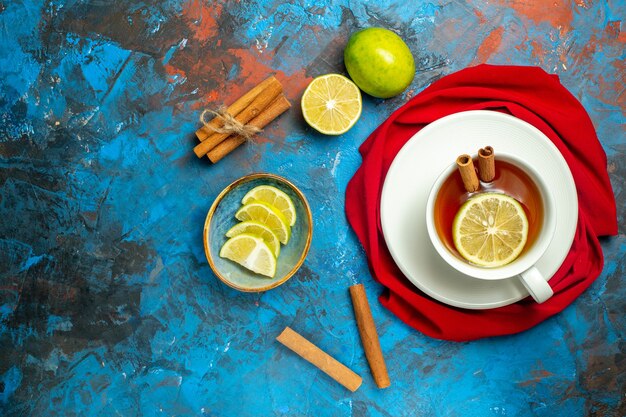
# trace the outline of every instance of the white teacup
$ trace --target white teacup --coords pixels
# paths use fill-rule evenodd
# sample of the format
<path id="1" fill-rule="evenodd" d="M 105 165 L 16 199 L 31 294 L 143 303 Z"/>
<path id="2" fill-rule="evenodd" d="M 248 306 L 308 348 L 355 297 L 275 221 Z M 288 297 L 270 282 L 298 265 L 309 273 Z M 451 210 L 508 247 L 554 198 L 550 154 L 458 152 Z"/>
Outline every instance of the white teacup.
<path id="1" fill-rule="evenodd" d="M 500 280 L 518 277 L 536 302 L 541 303 L 547 300 L 554 294 L 547 281 L 550 277 L 544 277 L 535 265 L 546 251 L 554 235 L 557 215 L 554 200 L 539 172 L 516 156 L 499 153 L 496 156 L 496 172 L 498 168 L 498 161 L 506 161 L 524 171 L 534 183 L 539 191 L 543 207 L 543 220 L 538 230 L 537 235 L 533 242 L 527 243 L 528 247 L 523 250 L 519 257 L 508 264 L 498 267 L 484 267 L 473 264 L 448 249 L 437 232 L 435 224 L 435 203 L 439 190 L 448 177 L 456 171 L 457 167 L 455 163 L 451 164 L 436 180 L 429 194 L 426 210 L 426 225 L 431 242 L 441 257 L 452 267 L 464 274 L 478 279 L 489 280 Z"/>

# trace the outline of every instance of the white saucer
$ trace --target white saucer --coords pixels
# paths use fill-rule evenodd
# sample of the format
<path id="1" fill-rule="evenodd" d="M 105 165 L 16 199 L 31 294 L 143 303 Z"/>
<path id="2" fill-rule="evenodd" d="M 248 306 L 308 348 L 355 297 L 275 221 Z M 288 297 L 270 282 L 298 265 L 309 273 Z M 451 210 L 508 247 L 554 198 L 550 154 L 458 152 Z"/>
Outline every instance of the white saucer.
<path id="1" fill-rule="evenodd" d="M 386 176 L 381 197 L 381 223 L 385 241 L 395 262 L 408 279 L 418 288 L 430 296 L 449 305 L 470 309 L 487 309 L 509 305 L 526 297 L 528 293 L 517 277 L 496 281 L 479 280 L 465 275 L 450 267 L 438 254 L 431 243 L 426 228 L 425 214 L 427 198 L 431 187 L 438 175 L 460 155 L 466 153 L 473 155 L 484 146 L 492 146 L 496 154 L 500 151 L 523 158 L 540 172 L 553 196 L 557 212 L 557 222 L 554 237 L 546 252 L 536 265 L 544 277 L 551 277 L 558 270 L 568 253 L 576 230 L 578 215 L 578 200 L 574 180 L 566 162 L 554 144 L 534 126 L 512 116 L 492 111 L 480 110 L 457 113 L 440 119 L 426 126 L 409 140 L 395 157 Z"/>

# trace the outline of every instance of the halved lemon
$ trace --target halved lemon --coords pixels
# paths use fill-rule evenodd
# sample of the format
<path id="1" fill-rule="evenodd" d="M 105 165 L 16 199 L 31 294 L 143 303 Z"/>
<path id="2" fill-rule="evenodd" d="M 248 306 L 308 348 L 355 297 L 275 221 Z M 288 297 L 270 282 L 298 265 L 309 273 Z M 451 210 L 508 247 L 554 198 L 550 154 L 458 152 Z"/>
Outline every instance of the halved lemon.
<path id="1" fill-rule="evenodd" d="M 243 206 L 236 212 L 235 217 L 241 221 L 249 221 L 251 220 L 259 222 L 270 228 L 272 232 L 276 235 L 281 243 L 287 244 L 290 238 L 291 231 L 287 221 L 280 211 L 267 203 L 260 201 L 254 201 Z"/>
<path id="2" fill-rule="evenodd" d="M 301 105 L 304 119 L 309 125 L 321 133 L 329 135 L 339 135 L 348 131 L 360 117 L 362 109 L 362 102 L 360 90 L 350 79 L 338 74 L 327 74 L 315 78 L 308 86 L 304 92 L 301 101 Z"/>
<path id="3" fill-rule="evenodd" d="M 229 259 L 254 272 L 269 277 L 275 277 L 277 262 L 275 257 L 270 248 L 262 238 L 251 234 L 243 233 L 230 238 L 223 246 L 220 251 L 220 257 Z"/>
<path id="4" fill-rule="evenodd" d="M 265 185 L 261 185 L 252 189 L 243 197 L 242 202 L 244 205 L 255 200 L 264 202 L 269 204 L 280 211 L 286 219 L 289 226 L 293 226 L 295 224 L 297 216 L 294 204 L 291 198 L 283 191 L 272 186 Z"/>
<path id="5" fill-rule="evenodd" d="M 529 229 L 527 217 L 520 203 L 508 195 L 496 193 L 483 193 L 471 198 L 462 205 L 455 217 L 453 224 L 453 241 L 461 256 L 475 264 L 486 267 L 496 267 L 508 264 L 518 257 L 526 243 Z"/>
<path id="6" fill-rule="evenodd" d="M 226 232 L 226 237 L 232 237 L 244 233 L 251 234 L 262 238 L 266 243 L 276 258 L 278 258 L 280 251 L 280 243 L 277 236 L 275 234 L 269 227 L 259 222 L 250 220 L 238 223 Z"/>

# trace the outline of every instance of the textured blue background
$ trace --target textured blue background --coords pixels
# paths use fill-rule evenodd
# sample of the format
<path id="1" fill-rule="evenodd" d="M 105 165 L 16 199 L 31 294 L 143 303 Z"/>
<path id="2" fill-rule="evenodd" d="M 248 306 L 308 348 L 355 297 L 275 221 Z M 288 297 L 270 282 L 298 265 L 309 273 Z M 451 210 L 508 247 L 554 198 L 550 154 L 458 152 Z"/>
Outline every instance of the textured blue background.
<path id="1" fill-rule="evenodd" d="M 421 2 L 297 1 L 232 2 L 166 1 L 23 1 L 0 1 L 0 415 L 166 416 L 626 416 L 624 340 L 625 322 L 625 124 L 624 1 L 593 0 L 541 1 L 470 0 Z M 363 252 L 347 225 L 343 209 L 345 186 L 361 162 L 357 147 L 392 111 L 441 76 L 479 63 L 537 65 L 556 74 L 587 109 L 608 155 L 610 173 L 618 205 L 619 236 L 602 240 L 606 260 L 604 271 L 591 288 L 561 314 L 522 334 L 467 343 L 452 343 L 430 339 L 407 327 L 374 300 L 382 288 L 371 279 Z M 367 26 L 386 26 L 406 39 L 416 59 L 417 75 L 406 93 L 387 101 L 364 97 L 363 115 L 354 129 L 340 137 L 323 137 L 305 126 L 297 105 L 264 131 L 257 144 L 242 147 L 214 166 L 193 156 L 192 150 L 200 109 L 228 103 L 269 74 L 276 73 L 294 104 L 312 77 L 329 72 L 345 72 L 341 53 L 351 32 Z M 205 214 L 219 191 L 236 178 L 259 170 L 283 175 L 301 187 L 313 208 L 315 235 L 306 265 L 286 285 L 263 294 L 243 294 L 226 287 L 214 277 L 204 257 L 201 235 Z M 354 282 L 365 282 L 392 381 L 390 389 L 376 390 L 361 346 L 347 289 Z M 364 376 L 364 384 L 355 394 L 348 391 L 273 340 L 288 324 Z"/>

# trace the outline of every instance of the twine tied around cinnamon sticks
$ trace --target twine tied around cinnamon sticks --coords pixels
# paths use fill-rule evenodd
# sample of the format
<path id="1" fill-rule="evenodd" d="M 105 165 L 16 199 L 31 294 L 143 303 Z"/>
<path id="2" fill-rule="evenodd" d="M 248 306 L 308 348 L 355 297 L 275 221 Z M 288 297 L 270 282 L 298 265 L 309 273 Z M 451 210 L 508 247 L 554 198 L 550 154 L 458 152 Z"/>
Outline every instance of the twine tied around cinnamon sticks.
<path id="1" fill-rule="evenodd" d="M 194 153 L 200 158 L 207 156 L 214 164 L 220 160 L 243 143 L 252 139 L 254 135 L 291 107 L 290 103 L 282 93 L 282 84 L 272 75 L 253 88 L 226 108 L 222 108 L 217 111 L 207 109 L 202 112 L 200 119 L 203 126 L 195 132 L 200 143 L 194 149 Z M 214 118 L 207 123 L 206 119 L 208 114 L 215 114 Z"/>
<path id="2" fill-rule="evenodd" d="M 236 120 L 227 110 L 227 106 L 220 106 L 218 110 L 214 111 L 210 109 L 204 109 L 200 116 L 200 121 L 206 129 L 213 132 L 222 134 L 226 133 L 230 135 L 234 134 L 242 136 L 245 140 L 251 140 L 254 135 L 262 131 L 263 130 L 251 125 L 245 125 Z M 217 118 L 222 127 L 214 126 L 209 123 L 211 122 L 206 120 L 207 114 L 211 114 L 216 118 Z"/>

